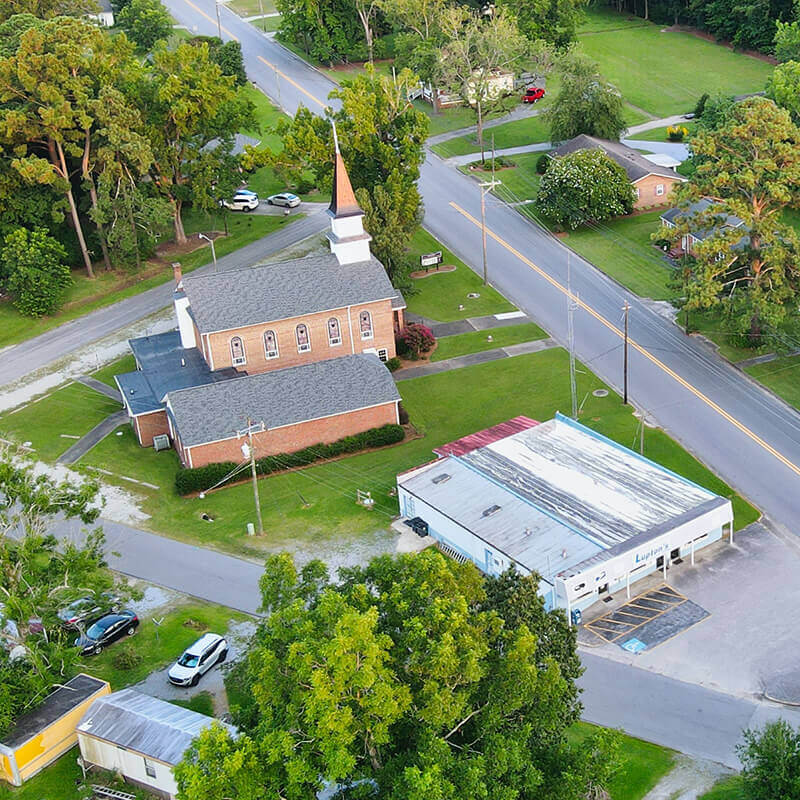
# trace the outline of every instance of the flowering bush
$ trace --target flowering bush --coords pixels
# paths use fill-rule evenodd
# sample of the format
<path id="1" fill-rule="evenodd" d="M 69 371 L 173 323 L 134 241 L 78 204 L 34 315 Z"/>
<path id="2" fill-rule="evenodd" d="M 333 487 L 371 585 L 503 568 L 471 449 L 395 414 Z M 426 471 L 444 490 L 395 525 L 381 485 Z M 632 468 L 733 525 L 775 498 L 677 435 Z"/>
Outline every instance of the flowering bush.
<path id="1" fill-rule="evenodd" d="M 435 346 L 436 340 L 431 330 L 426 326 L 419 323 L 410 323 L 401 330 L 397 338 L 397 348 L 398 352 L 404 355 L 408 355 L 411 359 L 415 359 L 419 358 L 420 354 L 429 352 Z"/>
<path id="2" fill-rule="evenodd" d="M 666 130 L 668 141 L 681 142 L 689 133 L 688 129 L 684 126 L 678 125 L 673 126 L 668 126 Z"/>
<path id="3" fill-rule="evenodd" d="M 635 199 L 634 190 L 624 169 L 599 149 L 584 149 L 553 159 L 542 178 L 536 204 L 542 214 L 560 226 L 574 229 L 588 221 L 600 221 L 631 212 Z"/>

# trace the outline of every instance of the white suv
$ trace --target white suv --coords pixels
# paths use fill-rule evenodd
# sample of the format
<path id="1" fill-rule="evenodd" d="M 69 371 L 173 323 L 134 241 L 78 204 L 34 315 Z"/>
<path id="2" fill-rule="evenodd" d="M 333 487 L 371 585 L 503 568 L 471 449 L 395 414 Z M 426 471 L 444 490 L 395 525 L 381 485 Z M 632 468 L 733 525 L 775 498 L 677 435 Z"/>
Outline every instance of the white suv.
<path id="1" fill-rule="evenodd" d="M 221 200 L 222 204 L 227 208 L 232 210 L 247 211 L 251 211 L 255 209 L 259 206 L 259 198 L 256 193 L 245 189 L 241 189 L 236 191 L 230 200 Z"/>
<path id="2" fill-rule="evenodd" d="M 196 686 L 201 676 L 216 664 L 221 663 L 226 659 L 228 652 L 228 646 L 226 641 L 222 636 L 208 632 L 189 647 L 168 671 L 168 678 L 171 683 L 181 686 Z"/>

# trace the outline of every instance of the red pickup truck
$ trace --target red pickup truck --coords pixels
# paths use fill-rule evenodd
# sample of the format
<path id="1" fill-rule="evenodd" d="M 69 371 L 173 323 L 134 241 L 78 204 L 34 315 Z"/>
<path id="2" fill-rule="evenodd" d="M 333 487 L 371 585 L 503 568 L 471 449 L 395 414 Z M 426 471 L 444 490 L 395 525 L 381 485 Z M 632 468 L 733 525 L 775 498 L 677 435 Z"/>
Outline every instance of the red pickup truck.
<path id="1" fill-rule="evenodd" d="M 544 88 L 530 87 L 526 89 L 526 90 L 521 99 L 523 103 L 534 103 L 536 102 L 545 96 L 545 92 Z"/>

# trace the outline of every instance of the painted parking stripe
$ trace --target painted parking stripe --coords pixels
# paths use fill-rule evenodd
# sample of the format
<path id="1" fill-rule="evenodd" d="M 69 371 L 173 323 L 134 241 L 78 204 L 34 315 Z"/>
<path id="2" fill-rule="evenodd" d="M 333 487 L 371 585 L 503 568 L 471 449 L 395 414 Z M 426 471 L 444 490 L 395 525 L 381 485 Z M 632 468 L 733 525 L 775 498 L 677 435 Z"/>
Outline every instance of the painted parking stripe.
<path id="1" fill-rule="evenodd" d="M 800 468 L 766 441 L 726 411 L 714 401 L 679 375 L 629 336 L 629 345 L 713 410 L 767 452 L 800 477 Z M 625 336 L 621 330 L 574 294 L 499 236 L 487 227 L 487 234 L 512 254 L 546 280 L 578 306 L 595 318 L 621 339 Z M 451 207 L 480 229 L 482 223 L 454 202 L 449 202 Z"/>

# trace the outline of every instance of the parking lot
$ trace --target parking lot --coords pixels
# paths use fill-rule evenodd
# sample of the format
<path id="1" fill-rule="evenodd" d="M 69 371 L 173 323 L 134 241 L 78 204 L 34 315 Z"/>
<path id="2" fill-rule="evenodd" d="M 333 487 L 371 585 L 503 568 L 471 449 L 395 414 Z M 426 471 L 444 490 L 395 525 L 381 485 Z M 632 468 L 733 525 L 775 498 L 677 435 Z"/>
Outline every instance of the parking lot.
<path id="1" fill-rule="evenodd" d="M 597 604 L 585 614 L 579 640 L 586 650 L 681 680 L 744 696 L 759 696 L 779 679 L 783 685 L 795 684 L 800 687 L 799 633 L 795 621 L 800 600 L 800 538 L 795 540 L 793 534 L 778 534 L 765 524 L 757 523 L 736 534 L 732 546 L 725 540 L 699 552 L 694 567 L 686 561 L 669 569 L 666 584 L 708 614 L 704 619 L 637 653 L 628 652 L 620 646 L 621 637 L 610 633 L 598 636 L 597 629 L 616 627 L 602 622 L 626 604 L 625 591 L 618 593 L 611 605 Z M 663 574 L 658 573 L 636 584 L 631 599 L 656 590 L 664 584 Z M 631 638 L 639 638 L 632 626 L 618 625 L 617 629 Z"/>

